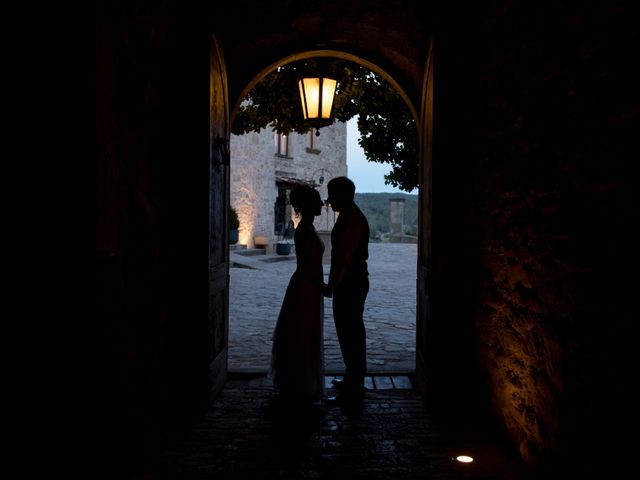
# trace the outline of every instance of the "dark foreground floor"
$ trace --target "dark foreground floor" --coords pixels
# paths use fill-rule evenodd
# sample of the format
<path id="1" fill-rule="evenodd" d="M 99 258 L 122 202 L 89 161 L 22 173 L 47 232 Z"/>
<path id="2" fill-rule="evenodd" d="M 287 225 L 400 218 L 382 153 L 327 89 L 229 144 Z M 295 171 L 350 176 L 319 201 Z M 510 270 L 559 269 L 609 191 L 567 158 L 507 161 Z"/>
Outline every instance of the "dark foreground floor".
<path id="1" fill-rule="evenodd" d="M 276 393 L 266 378 L 230 380 L 210 408 L 205 419 L 177 437 L 158 460 L 152 470 L 131 478 L 166 480 L 243 479 L 288 479 L 319 478 L 342 479 L 526 479 L 531 478 L 512 454 L 486 433 L 438 419 L 428 412 L 420 395 L 401 378 L 377 377 L 375 382 L 369 377 L 369 389 L 361 406 L 347 407 L 337 404 L 325 404 L 318 410 L 301 412 L 279 405 Z M 465 453 L 475 456 L 472 464 L 462 464 L 453 460 L 454 456 Z"/>

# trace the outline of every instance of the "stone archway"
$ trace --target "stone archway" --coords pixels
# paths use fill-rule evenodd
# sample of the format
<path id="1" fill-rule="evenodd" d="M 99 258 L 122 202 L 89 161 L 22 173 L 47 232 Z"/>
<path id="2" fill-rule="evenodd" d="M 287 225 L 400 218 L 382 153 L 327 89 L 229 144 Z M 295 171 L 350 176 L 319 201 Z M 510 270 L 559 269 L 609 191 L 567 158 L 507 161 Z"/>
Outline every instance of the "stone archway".
<path id="1" fill-rule="evenodd" d="M 344 52 L 333 50 L 312 50 L 312 51 L 291 55 L 271 64 L 260 71 L 241 91 L 241 95 L 235 100 L 235 105 L 230 114 L 232 123 L 236 112 L 244 96 L 266 75 L 279 66 L 302 59 L 320 57 L 333 57 L 355 62 L 368 68 L 378 74 L 392 85 L 403 99 L 415 121 L 418 134 L 424 131 L 422 119 L 431 117 L 424 114 L 418 115 L 416 108 L 399 84 L 390 74 L 378 66 L 360 57 Z M 421 280 L 416 283 L 422 286 L 416 290 L 415 302 L 418 306 L 417 311 L 422 313 L 427 311 L 428 307 L 421 299 L 425 298 L 424 275 L 418 273 L 426 271 L 427 254 L 420 254 L 417 259 L 423 262 L 421 268 L 416 265 L 416 276 L 421 275 Z M 430 172 L 430 168 L 421 168 L 421 178 L 423 183 L 426 172 Z M 419 203 L 423 206 L 430 204 L 430 200 L 422 198 L 422 193 L 420 192 L 421 199 Z M 425 232 L 430 230 L 424 225 L 420 225 L 420 232 Z M 426 248 L 429 242 L 422 242 L 422 248 Z M 420 156 L 424 155 L 424 148 L 420 148 Z M 416 367 L 422 374 L 425 369 Z M 424 327 L 418 327 L 418 331 L 424 331 Z M 421 320 L 426 320 L 427 316 L 421 316 Z M 427 79 L 425 79 L 425 88 L 427 88 Z M 416 331 L 416 339 L 420 335 Z M 419 143 L 424 146 L 424 141 Z M 423 104 L 420 108 L 426 108 Z M 432 88 L 430 83 L 428 88 Z M 424 358 L 423 353 L 420 358 Z"/>
<path id="2" fill-rule="evenodd" d="M 232 124 L 240 104 L 245 97 L 263 77 L 277 68 L 277 67 L 301 60 L 315 58 L 334 58 L 353 62 L 365 67 L 377 74 L 389 83 L 404 101 L 412 116 L 418 126 L 420 118 L 417 109 L 405 91 L 392 75 L 376 64 L 356 55 L 344 51 L 334 50 L 312 50 L 301 53 L 293 54 L 282 58 L 274 62 L 263 68 L 256 74 L 240 92 L 238 96 L 235 100 L 230 112 L 230 120 Z"/>

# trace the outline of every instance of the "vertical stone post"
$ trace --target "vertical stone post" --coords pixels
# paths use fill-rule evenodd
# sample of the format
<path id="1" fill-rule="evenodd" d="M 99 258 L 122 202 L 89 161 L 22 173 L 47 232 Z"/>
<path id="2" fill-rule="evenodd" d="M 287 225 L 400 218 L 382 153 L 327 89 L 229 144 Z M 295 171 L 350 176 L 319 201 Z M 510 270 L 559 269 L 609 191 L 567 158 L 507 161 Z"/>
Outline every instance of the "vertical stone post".
<path id="1" fill-rule="evenodd" d="M 390 198 L 389 223 L 390 229 L 389 240 L 392 242 L 401 242 L 404 235 L 404 211 L 405 199 L 397 198 Z"/>

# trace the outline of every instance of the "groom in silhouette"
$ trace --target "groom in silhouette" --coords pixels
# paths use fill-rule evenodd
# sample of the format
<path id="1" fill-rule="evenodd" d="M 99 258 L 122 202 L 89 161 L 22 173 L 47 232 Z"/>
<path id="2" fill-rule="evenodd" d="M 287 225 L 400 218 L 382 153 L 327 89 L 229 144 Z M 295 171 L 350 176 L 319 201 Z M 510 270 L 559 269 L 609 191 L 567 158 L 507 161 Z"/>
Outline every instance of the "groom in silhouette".
<path id="1" fill-rule="evenodd" d="M 327 184 L 328 198 L 326 202 L 339 215 L 331 232 L 331 263 L 328 283 L 324 296 L 333 297 L 333 312 L 336 331 L 345 365 L 345 373 L 343 382 L 334 380 L 334 384 L 339 390 L 339 398 L 346 400 L 361 400 L 364 392 L 364 379 L 366 371 L 366 339 L 363 318 L 364 306 L 369 288 L 368 269 L 367 265 L 369 236 L 369 227 L 367 219 L 354 201 L 355 185 L 348 177 L 336 177 Z"/>

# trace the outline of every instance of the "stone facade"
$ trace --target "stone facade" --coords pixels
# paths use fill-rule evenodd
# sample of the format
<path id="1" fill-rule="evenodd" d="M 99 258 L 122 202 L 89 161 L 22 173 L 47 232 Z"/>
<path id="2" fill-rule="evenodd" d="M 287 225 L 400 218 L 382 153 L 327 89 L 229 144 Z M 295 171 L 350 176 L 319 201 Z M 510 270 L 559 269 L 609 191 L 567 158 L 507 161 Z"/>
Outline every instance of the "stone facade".
<path id="1" fill-rule="evenodd" d="M 268 249 L 273 249 L 282 232 L 291 219 L 296 226 L 298 221 L 290 206 L 288 200 L 290 189 L 297 184 L 307 184 L 318 188 L 323 200 L 327 198 L 327 183 L 331 178 L 347 175 L 346 152 L 346 123 L 338 123 L 321 129 L 318 137 L 314 131 L 303 135 L 293 133 L 286 138 L 269 129 L 240 136 L 231 135 L 231 165 L 230 204 L 237 210 L 240 223 L 238 244 L 254 249 L 256 236 L 268 237 Z M 334 223 L 334 214 L 330 208 L 325 208 L 322 215 L 316 218 L 315 225 L 319 232 L 330 231 Z"/>

